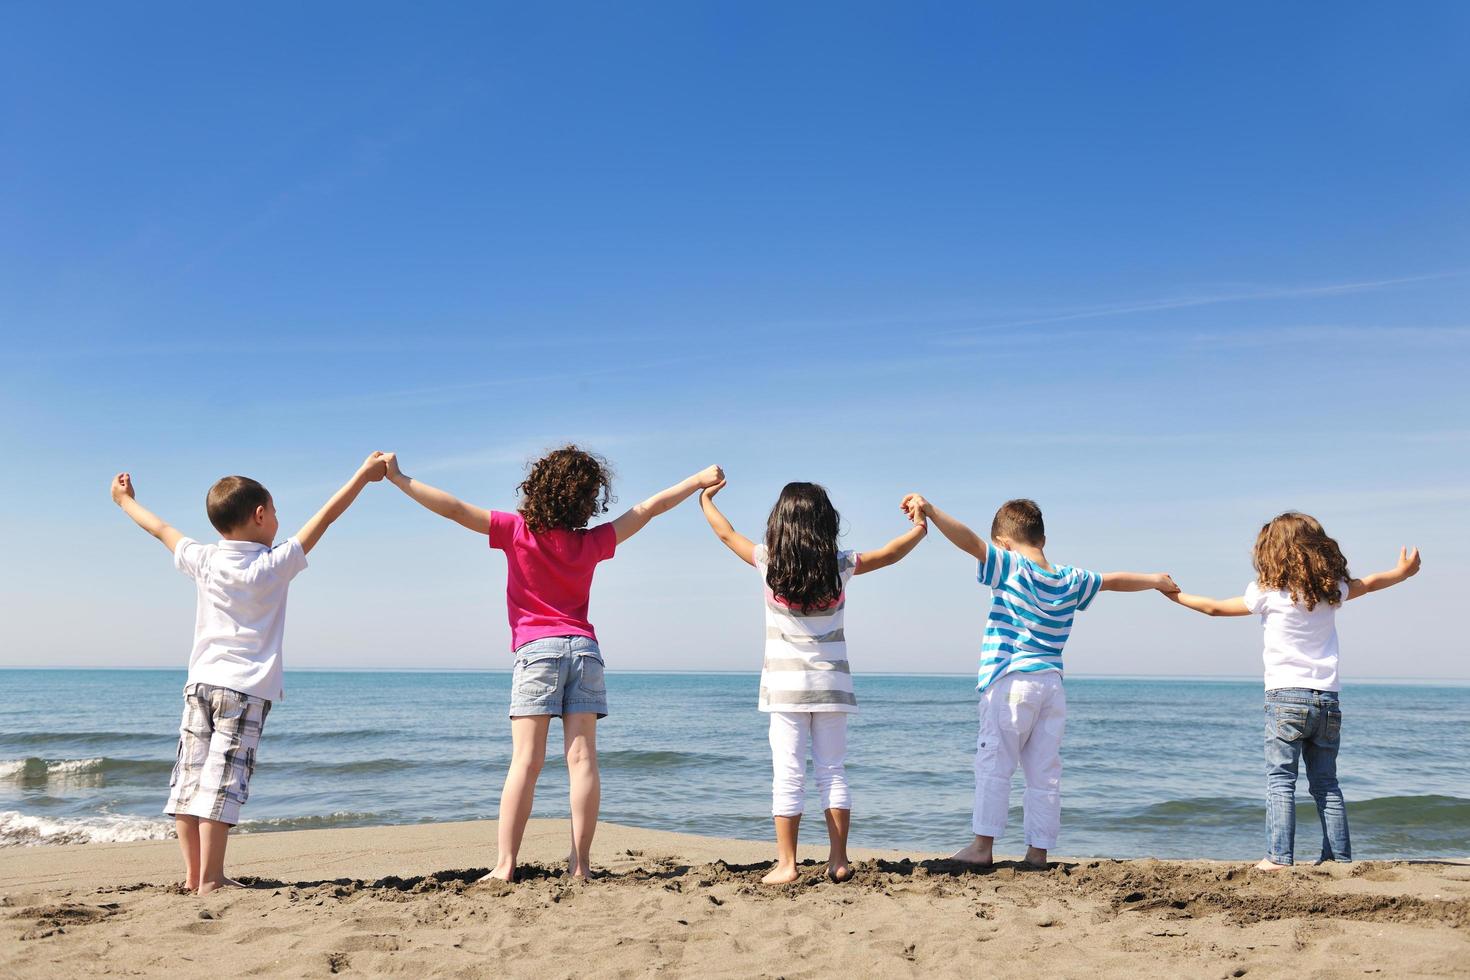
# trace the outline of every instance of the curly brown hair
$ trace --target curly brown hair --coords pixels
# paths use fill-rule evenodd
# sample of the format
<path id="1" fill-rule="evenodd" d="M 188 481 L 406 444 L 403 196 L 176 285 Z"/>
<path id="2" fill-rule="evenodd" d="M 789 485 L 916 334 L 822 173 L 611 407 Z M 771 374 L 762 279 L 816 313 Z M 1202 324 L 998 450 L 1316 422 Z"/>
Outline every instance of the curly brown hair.
<path id="1" fill-rule="evenodd" d="M 552 451 L 530 465 L 528 475 L 518 488 L 521 498 L 519 512 L 532 532 L 538 532 L 555 529 L 572 530 L 583 528 L 594 515 L 608 512 L 610 503 L 616 499 L 611 495 L 612 473 L 607 461 L 574 445 L 568 445 Z"/>
<path id="2" fill-rule="evenodd" d="M 1253 560 L 1258 582 L 1262 588 L 1286 591 L 1294 602 L 1305 604 L 1309 611 L 1322 602 L 1335 606 L 1341 603 L 1340 583 L 1351 578 L 1346 560 L 1337 543 L 1314 517 L 1298 512 L 1285 512 L 1262 527 L 1254 547 Z"/>

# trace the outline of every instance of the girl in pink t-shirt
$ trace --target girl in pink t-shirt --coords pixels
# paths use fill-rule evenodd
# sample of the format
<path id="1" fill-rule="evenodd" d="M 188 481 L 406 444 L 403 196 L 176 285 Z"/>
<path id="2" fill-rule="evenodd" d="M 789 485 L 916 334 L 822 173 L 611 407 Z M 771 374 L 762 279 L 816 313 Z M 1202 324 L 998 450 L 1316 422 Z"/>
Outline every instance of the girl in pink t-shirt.
<path id="1" fill-rule="evenodd" d="M 393 453 L 384 455 L 389 480 L 427 509 L 488 537 L 489 547 L 505 552 L 508 568 L 506 597 L 515 659 L 510 710 L 513 752 L 500 803 L 497 864 L 489 876 L 514 881 L 517 856 L 532 806 L 536 782 L 544 762 L 550 720 L 561 716 L 570 786 L 571 828 L 570 875 L 585 878 L 590 874 L 590 852 L 600 804 L 600 779 L 596 757 L 596 721 L 608 713 L 603 661 L 588 614 L 590 587 L 595 567 L 649 522 L 703 488 L 716 485 L 724 478 L 719 466 L 711 466 L 640 503 L 612 521 L 590 529 L 585 526 L 594 515 L 608 512 L 612 476 L 604 460 L 571 445 L 553 451 L 534 463 L 519 488 L 521 503 L 515 514 L 478 508 L 403 474 Z"/>

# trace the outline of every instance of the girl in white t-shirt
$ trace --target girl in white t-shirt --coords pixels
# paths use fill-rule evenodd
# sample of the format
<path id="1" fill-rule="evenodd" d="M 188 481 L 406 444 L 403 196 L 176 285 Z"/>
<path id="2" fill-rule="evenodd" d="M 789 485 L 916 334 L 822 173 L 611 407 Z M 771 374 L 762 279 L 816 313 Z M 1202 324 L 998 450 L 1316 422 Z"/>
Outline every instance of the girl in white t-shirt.
<path id="1" fill-rule="evenodd" d="M 853 875 L 846 851 L 851 806 L 845 774 L 846 716 L 857 709 L 846 651 L 844 621 L 845 589 L 850 578 L 896 563 L 913 549 L 928 530 L 922 518 L 914 528 L 873 552 L 838 551 L 839 516 L 822 487 L 811 483 L 787 483 L 769 515 L 764 543 L 756 544 L 734 530 L 712 501 L 724 484 L 723 480 L 701 493 L 702 510 L 718 538 L 761 575 L 765 598 L 765 655 L 759 691 L 759 709 L 770 714 L 769 735 L 773 760 L 773 811 L 778 851 L 776 866 L 762 879 L 765 884 L 785 884 L 797 879 L 796 852 L 799 824 L 804 805 L 806 758 L 810 748 L 829 833 L 830 848 L 827 874 L 836 882 L 846 881 Z"/>
<path id="2" fill-rule="evenodd" d="M 1294 863 L 1295 791 L 1299 762 L 1305 756 L 1309 787 L 1323 828 L 1322 860 L 1351 861 L 1351 848 L 1345 807 L 1336 771 L 1342 715 L 1339 702 L 1338 643 L 1334 616 L 1342 603 L 1402 582 L 1420 571 L 1419 550 L 1402 549 L 1396 568 L 1359 579 L 1352 578 L 1339 546 L 1312 516 L 1288 511 L 1262 527 L 1252 555 L 1256 576 L 1240 598 L 1216 599 L 1182 593 L 1168 594 L 1169 599 L 1210 616 L 1259 615 L 1264 628 L 1265 706 L 1265 750 L 1267 769 L 1267 855 L 1256 867 L 1261 870 L 1278 870 Z"/>

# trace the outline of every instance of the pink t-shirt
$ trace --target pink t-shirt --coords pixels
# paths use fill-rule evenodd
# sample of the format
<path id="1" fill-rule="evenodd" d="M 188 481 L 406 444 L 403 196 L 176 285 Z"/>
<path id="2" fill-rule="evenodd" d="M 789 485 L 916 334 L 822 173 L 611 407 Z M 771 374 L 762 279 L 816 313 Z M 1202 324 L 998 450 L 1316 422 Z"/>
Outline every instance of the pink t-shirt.
<path id="1" fill-rule="evenodd" d="M 596 563 L 614 556 L 617 535 L 611 523 L 573 531 L 557 529 L 533 533 L 519 514 L 491 511 L 489 547 L 506 552 L 508 568 L 507 603 L 513 651 L 531 641 L 547 636 L 584 636 L 597 639 L 588 616 L 590 587 Z"/>

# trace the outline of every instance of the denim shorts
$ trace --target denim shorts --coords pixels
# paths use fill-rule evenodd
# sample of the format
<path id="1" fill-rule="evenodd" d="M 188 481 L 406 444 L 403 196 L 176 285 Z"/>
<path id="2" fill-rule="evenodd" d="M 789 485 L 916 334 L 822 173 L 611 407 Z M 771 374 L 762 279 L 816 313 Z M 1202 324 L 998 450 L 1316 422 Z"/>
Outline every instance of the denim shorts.
<path id="1" fill-rule="evenodd" d="M 607 717 L 608 710 L 603 658 L 595 639 L 581 636 L 542 637 L 527 643 L 515 650 L 510 711 L 510 717 L 595 713 L 600 718 Z"/>

